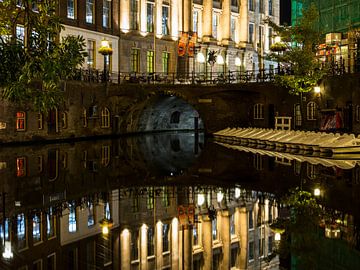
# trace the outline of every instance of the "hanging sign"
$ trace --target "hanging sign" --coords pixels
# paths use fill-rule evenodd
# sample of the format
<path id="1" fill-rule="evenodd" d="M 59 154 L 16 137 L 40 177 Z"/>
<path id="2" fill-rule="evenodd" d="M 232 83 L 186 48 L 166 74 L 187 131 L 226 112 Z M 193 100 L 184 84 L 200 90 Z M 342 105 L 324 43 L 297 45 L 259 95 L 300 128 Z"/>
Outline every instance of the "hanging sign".
<path id="1" fill-rule="evenodd" d="M 188 41 L 188 34 L 183 32 L 181 35 L 180 40 L 179 38 L 178 51 L 178 56 L 184 56 L 186 52 L 186 48 Z"/>
<path id="2" fill-rule="evenodd" d="M 195 31 L 192 35 L 188 45 L 188 56 L 193 57 L 194 57 L 195 49 L 197 38 L 197 34 Z"/>

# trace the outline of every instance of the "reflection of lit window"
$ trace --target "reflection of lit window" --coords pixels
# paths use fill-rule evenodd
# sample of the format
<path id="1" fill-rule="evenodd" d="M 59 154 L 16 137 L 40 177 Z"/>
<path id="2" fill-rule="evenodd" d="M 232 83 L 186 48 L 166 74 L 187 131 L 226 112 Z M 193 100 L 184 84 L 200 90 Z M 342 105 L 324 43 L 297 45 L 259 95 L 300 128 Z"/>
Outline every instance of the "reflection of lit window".
<path id="1" fill-rule="evenodd" d="M 4 241 L 4 223 L 5 225 L 5 240 L 9 240 L 9 221 L 7 217 L 3 223 L 1 223 L 0 228 L 0 235 L 1 243 L 5 242 Z"/>
<path id="2" fill-rule="evenodd" d="M 39 130 L 43 129 L 43 114 L 42 113 L 38 113 L 37 123 L 38 125 L 38 129 L 41 129 Z"/>
<path id="3" fill-rule="evenodd" d="M 61 115 L 61 126 L 64 130 L 65 129 L 68 127 L 68 119 L 66 111 L 65 113 L 64 111 Z"/>
<path id="4" fill-rule="evenodd" d="M 88 213 L 88 224 L 87 222 L 88 227 L 90 227 L 94 225 L 95 224 L 95 220 L 94 215 L 95 217 L 94 208 L 93 202 L 89 202 L 87 203 Z"/>
<path id="5" fill-rule="evenodd" d="M 149 188 L 148 192 L 147 201 L 147 208 L 148 210 L 153 209 L 154 205 L 154 199 L 153 188 Z"/>
<path id="6" fill-rule="evenodd" d="M 104 252 L 103 254 L 104 258 L 104 266 L 107 266 L 111 264 L 112 262 L 112 253 L 111 244 L 112 242 L 110 238 L 105 238 L 103 242 Z"/>
<path id="7" fill-rule="evenodd" d="M 21 158 L 17 158 L 16 163 L 17 177 L 21 177 L 26 176 L 26 158 L 24 157 L 19 157 Z"/>
<path id="8" fill-rule="evenodd" d="M 40 214 L 35 214 L 33 217 L 32 221 L 33 227 L 33 241 L 34 243 L 42 241 L 41 240 L 41 218 Z"/>
<path id="9" fill-rule="evenodd" d="M 272 253 L 273 249 L 273 238 L 274 237 L 270 236 L 268 238 L 268 254 Z"/>
<path id="10" fill-rule="evenodd" d="M 83 121 L 83 127 L 87 127 L 87 110 L 85 109 L 83 109 L 82 119 Z"/>
<path id="11" fill-rule="evenodd" d="M 147 256 L 151 256 L 154 255 L 154 231 L 153 233 L 154 229 L 151 227 L 149 227 L 147 231 L 147 243 L 148 251 Z"/>
<path id="12" fill-rule="evenodd" d="M 167 187 L 163 187 L 163 194 L 162 198 L 163 206 L 166 207 L 170 206 L 170 199 L 169 188 Z"/>
<path id="13" fill-rule="evenodd" d="M 163 240 L 162 244 L 163 248 L 163 252 L 169 251 L 169 228 L 170 228 L 169 224 L 163 224 Z"/>
<path id="14" fill-rule="evenodd" d="M 307 176 L 311 179 L 315 179 L 316 177 L 316 169 L 315 165 L 311 164 L 308 163 L 307 166 Z"/>
<path id="15" fill-rule="evenodd" d="M 213 240 L 217 240 L 218 239 L 218 235 L 217 222 L 217 218 L 214 218 L 212 221 L 212 238 Z"/>
<path id="16" fill-rule="evenodd" d="M 195 223 L 193 227 L 193 246 L 195 246 L 199 245 L 199 228 L 198 223 Z"/>
<path id="17" fill-rule="evenodd" d="M 69 202 L 69 220 L 68 218 L 69 224 L 69 229 L 68 227 L 69 232 L 76 232 L 77 228 L 76 213 L 76 209 L 75 202 L 71 202 L 70 204 Z"/>
<path id="18" fill-rule="evenodd" d="M 134 196 L 132 199 L 132 212 L 138 212 L 139 210 L 139 198 L 138 196 Z"/>
<path id="19" fill-rule="evenodd" d="M 50 207 L 49 211 L 46 216 L 47 228 L 47 237 L 48 239 L 54 237 L 55 235 L 55 227 L 56 217 L 53 212 L 52 208 Z"/>
<path id="20" fill-rule="evenodd" d="M 26 113 L 24 112 L 17 112 L 16 115 L 16 130 L 19 131 L 25 131 L 26 127 Z"/>
<path id="21" fill-rule="evenodd" d="M 17 246 L 20 250 L 21 249 L 25 248 L 27 244 L 26 233 L 26 225 L 25 214 L 22 213 L 22 214 L 17 215 Z"/>

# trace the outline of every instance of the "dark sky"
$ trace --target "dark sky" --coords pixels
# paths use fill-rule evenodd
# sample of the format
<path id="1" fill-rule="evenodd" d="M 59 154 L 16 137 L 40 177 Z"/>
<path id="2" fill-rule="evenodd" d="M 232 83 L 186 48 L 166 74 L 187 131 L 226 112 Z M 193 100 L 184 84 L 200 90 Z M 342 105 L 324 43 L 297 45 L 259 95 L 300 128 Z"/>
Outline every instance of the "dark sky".
<path id="1" fill-rule="evenodd" d="M 291 21 L 291 0 L 280 0 L 280 24 L 284 24 L 285 23 L 288 25 L 290 25 Z"/>

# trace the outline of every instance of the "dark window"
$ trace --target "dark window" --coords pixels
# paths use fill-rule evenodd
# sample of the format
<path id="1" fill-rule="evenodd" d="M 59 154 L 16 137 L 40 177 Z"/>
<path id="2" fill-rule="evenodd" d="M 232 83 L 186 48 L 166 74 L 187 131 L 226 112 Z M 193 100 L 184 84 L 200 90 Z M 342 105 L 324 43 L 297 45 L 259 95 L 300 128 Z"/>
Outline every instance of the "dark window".
<path id="1" fill-rule="evenodd" d="M 171 116 L 170 123 L 173 124 L 178 124 L 180 120 L 180 112 L 176 111 L 172 113 Z"/>

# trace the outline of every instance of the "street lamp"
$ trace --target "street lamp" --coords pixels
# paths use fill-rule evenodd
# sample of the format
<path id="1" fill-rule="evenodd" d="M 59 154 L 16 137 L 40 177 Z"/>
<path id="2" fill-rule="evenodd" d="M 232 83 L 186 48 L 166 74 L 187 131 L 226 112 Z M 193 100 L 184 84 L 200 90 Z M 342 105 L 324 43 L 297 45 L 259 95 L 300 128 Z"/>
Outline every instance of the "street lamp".
<path id="1" fill-rule="evenodd" d="M 278 58 L 277 60 L 278 64 L 278 74 L 280 74 L 280 62 L 279 55 L 280 57 L 280 52 L 284 52 L 286 50 L 286 46 L 282 41 L 280 36 L 276 36 L 274 41 L 276 42 L 270 46 L 270 50 L 274 52 L 277 52 Z"/>
<path id="2" fill-rule="evenodd" d="M 107 56 L 111 55 L 113 52 L 112 47 L 111 49 L 110 44 L 108 40 L 104 38 L 101 42 L 101 47 L 99 49 L 99 53 L 103 55 L 104 57 L 104 62 L 103 79 L 106 84 L 108 79 L 106 67 Z"/>

